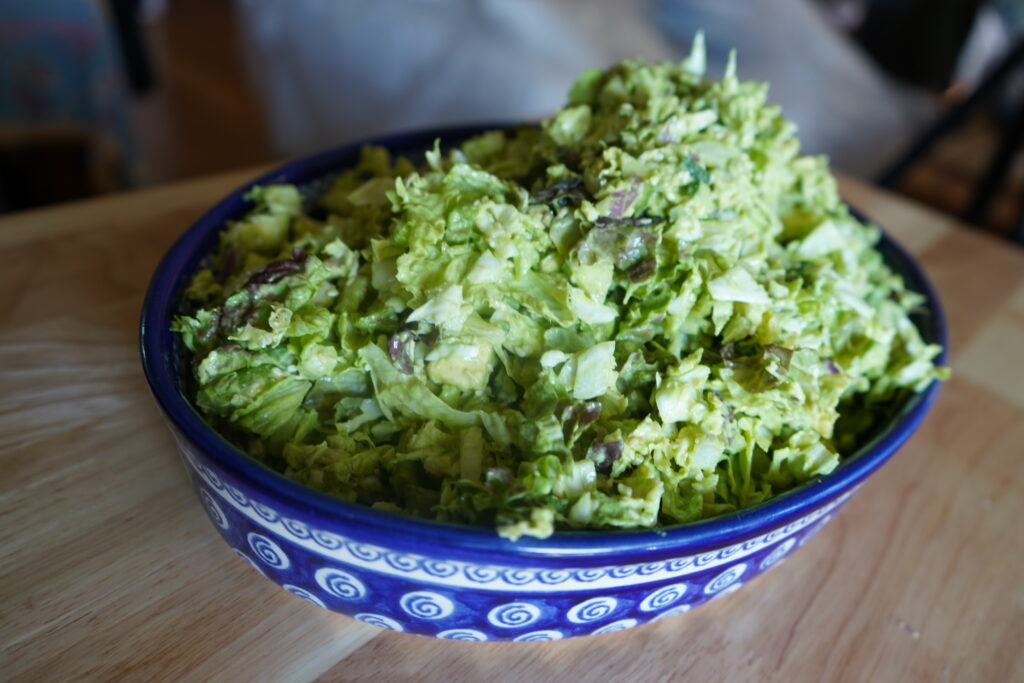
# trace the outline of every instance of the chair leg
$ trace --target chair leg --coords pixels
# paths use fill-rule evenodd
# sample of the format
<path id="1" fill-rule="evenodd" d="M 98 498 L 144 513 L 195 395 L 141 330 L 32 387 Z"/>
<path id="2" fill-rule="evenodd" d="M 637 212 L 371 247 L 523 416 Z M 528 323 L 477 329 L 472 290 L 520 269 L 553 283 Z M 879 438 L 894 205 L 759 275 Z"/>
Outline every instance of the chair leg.
<path id="1" fill-rule="evenodd" d="M 986 220 L 991 202 L 1003 185 L 1010 166 L 1024 139 L 1024 100 L 1019 104 L 1012 124 L 1003 130 L 999 146 L 983 176 L 976 185 L 972 200 L 963 215 L 964 220 L 971 224 L 980 225 Z"/>
<path id="2" fill-rule="evenodd" d="M 1012 234 L 1011 235 L 1011 239 L 1019 245 L 1024 246 L 1024 198 L 1021 198 L 1019 205 L 1017 220 Z"/>
<path id="3" fill-rule="evenodd" d="M 927 154 L 937 141 L 961 125 L 971 111 L 995 92 L 1014 69 L 1024 63 L 1024 39 L 1020 39 L 1001 61 L 967 99 L 952 108 L 931 125 L 921 136 L 911 144 L 906 153 L 877 178 L 877 182 L 881 187 L 893 188 L 911 167 Z"/>
<path id="4" fill-rule="evenodd" d="M 133 93 L 137 95 L 144 94 L 153 88 L 156 80 L 138 16 L 138 0 L 106 0 L 114 27 L 129 84 Z"/>

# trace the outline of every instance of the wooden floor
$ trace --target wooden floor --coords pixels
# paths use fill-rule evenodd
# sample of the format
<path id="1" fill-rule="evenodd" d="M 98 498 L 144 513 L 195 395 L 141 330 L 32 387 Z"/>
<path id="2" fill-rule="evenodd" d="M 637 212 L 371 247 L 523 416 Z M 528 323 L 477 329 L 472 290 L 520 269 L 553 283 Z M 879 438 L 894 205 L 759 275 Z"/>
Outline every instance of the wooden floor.
<path id="1" fill-rule="evenodd" d="M 139 172 L 140 184 L 152 184 L 275 160 L 258 96 L 247 78 L 232 0 L 171 0 L 163 17 L 146 29 L 159 84 L 155 91 L 135 104 L 134 113 L 142 157 Z M 996 128 L 986 117 L 979 117 L 943 143 L 930 158 L 915 167 L 899 189 L 908 196 L 952 215 L 960 215 L 970 200 L 976 180 L 984 170 L 997 144 Z M 1019 163 L 992 209 L 985 228 L 1008 235 L 1015 223 L 1024 186 L 1024 174 Z"/>

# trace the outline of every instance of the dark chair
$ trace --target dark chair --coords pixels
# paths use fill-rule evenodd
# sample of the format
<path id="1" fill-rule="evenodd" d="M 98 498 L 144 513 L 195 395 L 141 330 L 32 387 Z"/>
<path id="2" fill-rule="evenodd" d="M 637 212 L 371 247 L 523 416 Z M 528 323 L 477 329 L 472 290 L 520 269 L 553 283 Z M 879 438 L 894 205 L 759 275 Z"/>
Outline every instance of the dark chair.
<path id="1" fill-rule="evenodd" d="M 878 184 L 888 188 L 895 188 L 908 170 L 925 156 L 939 140 L 963 124 L 978 107 L 989 102 L 1001 93 L 1012 76 L 1024 69 L 1024 39 L 1020 39 L 986 77 L 969 97 L 949 110 L 920 135 L 894 164 L 876 179 Z M 975 184 L 972 198 L 961 217 L 970 224 L 981 224 L 986 218 L 993 199 L 1006 181 L 1012 160 L 1024 142 L 1024 97 L 1012 106 L 1012 114 L 1001 123 L 1000 143 L 986 170 Z M 1011 239 L 1020 244 L 1024 244 L 1024 205 L 1021 206 Z"/>

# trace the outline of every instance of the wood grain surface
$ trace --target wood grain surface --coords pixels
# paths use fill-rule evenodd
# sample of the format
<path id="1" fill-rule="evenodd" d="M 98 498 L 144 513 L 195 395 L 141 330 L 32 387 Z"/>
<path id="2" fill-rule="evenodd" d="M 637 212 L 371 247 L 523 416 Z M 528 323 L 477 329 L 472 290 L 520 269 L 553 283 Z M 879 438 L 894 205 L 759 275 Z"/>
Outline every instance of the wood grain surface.
<path id="1" fill-rule="evenodd" d="M 685 615 L 620 633 L 551 643 L 478 644 L 440 641 L 386 632 L 317 608 L 263 580 L 220 540 L 193 495 L 173 443 L 144 381 L 137 352 L 137 325 L 143 291 L 158 259 L 174 238 L 218 198 L 258 172 L 250 170 L 0 219 L 0 625 L 0 680 L 110 680 L 636 681 L 663 680 L 726 681 L 1024 681 L 1024 253 L 870 186 L 843 180 L 844 195 L 919 257 L 939 292 L 950 318 L 954 374 L 918 433 L 810 544 L 743 590 Z"/>

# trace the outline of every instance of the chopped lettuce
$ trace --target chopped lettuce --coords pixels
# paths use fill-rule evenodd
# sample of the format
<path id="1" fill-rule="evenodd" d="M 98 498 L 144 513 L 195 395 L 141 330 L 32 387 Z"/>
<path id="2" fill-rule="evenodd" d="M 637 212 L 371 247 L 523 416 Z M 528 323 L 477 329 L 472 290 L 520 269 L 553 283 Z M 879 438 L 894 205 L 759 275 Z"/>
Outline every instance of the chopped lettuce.
<path id="1" fill-rule="evenodd" d="M 566 108 L 539 125 L 485 133 L 444 154 L 435 146 L 421 166 L 371 147 L 321 195 L 315 212 L 289 184 L 253 188 L 249 213 L 225 226 L 218 249 L 195 276 L 173 328 L 193 355 L 197 406 L 246 452 L 298 481 L 350 501 L 447 521 L 494 526 L 505 537 L 546 536 L 561 528 L 628 528 L 683 523 L 751 505 L 834 469 L 900 400 L 947 373 L 933 363 L 941 348 L 924 343 L 908 316 L 923 300 L 891 272 L 873 247 L 880 232 L 854 218 L 841 200 L 823 159 L 800 156 L 793 126 L 766 102 L 766 85 L 738 80 L 733 64 L 720 81 L 706 79 L 700 39 L 682 65 L 628 63 L 584 73 L 572 88 Z"/>

